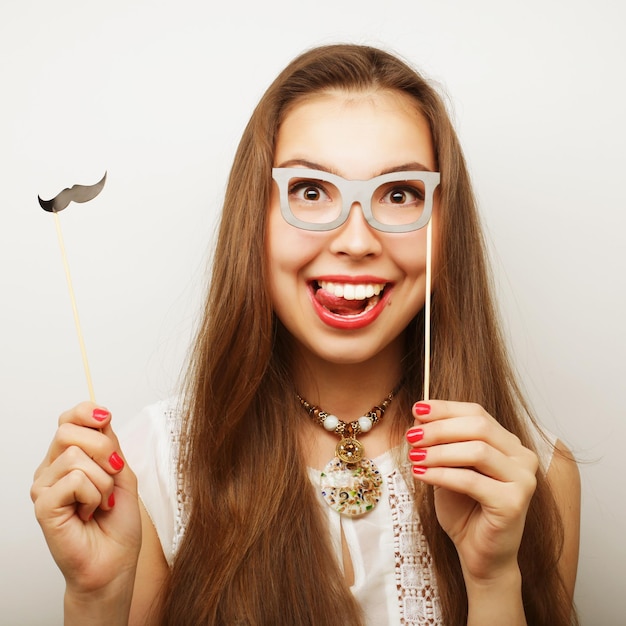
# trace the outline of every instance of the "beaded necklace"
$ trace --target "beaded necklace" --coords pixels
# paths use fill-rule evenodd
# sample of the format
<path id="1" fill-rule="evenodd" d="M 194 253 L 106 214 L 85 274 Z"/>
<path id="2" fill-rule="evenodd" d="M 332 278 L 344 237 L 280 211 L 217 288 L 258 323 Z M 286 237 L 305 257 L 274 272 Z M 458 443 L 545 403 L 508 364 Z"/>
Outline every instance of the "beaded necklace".
<path id="1" fill-rule="evenodd" d="M 320 476 L 321 493 L 324 499 L 331 508 L 344 515 L 357 516 L 373 510 L 381 496 L 382 477 L 378 468 L 371 460 L 365 457 L 363 444 L 357 439 L 359 434 L 369 432 L 382 418 L 392 400 L 399 390 L 399 385 L 378 405 L 374 406 L 368 413 L 351 422 L 344 422 L 337 417 L 324 411 L 318 406 L 312 405 L 299 395 L 297 396 L 302 406 L 313 420 L 329 432 L 333 432 L 339 436 L 340 440 L 335 449 L 335 456 L 325 467 Z"/>

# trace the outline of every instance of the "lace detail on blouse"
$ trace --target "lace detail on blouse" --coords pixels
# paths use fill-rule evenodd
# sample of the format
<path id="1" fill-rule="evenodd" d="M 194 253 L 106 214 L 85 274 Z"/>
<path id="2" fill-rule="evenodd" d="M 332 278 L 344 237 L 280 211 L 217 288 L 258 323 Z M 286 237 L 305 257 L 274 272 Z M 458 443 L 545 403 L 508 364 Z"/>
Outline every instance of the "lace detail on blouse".
<path id="1" fill-rule="evenodd" d="M 388 476 L 389 500 L 394 528 L 394 540 L 396 571 L 396 584 L 402 624 L 408 626 L 442 626 L 441 608 L 431 556 L 421 523 L 417 517 L 413 515 L 413 499 L 400 470 L 396 469 Z"/>
<path id="2" fill-rule="evenodd" d="M 169 434 L 172 466 L 176 476 L 176 509 L 174 521 L 174 531 L 172 539 L 172 555 L 177 553 L 188 522 L 189 501 L 189 497 L 184 487 L 183 475 L 179 467 L 179 450 L 181 423 L 180 411 L 177 407 L 166 409 L 167 430 Z"/>

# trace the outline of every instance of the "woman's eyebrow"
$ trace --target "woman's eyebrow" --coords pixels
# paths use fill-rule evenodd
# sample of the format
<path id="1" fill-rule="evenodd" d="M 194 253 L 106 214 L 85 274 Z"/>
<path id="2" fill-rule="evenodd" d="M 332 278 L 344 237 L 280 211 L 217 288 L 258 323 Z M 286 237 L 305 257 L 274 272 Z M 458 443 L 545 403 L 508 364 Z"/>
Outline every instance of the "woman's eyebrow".
<path id="1" fill-rule="evenodd" d="M 399 172 L 412 171 L 431 171 L 430 169 L 421 163 L 414 161 L 415 162 L 410 162 L 400 165 L 391 167 L 384 170 L 380 172 L 380 175 L 391 173 Z"/>
<path id="2" fill-rule="evenodd" d="M 339 175 L 337 171 L 332 168 L 325 166 L 321 164 L 304 159 L 297 158 L 295 159 L 291 159 L 281 163 L 277 167 L 281 168 L 298 167 L 302 167 Z"/>

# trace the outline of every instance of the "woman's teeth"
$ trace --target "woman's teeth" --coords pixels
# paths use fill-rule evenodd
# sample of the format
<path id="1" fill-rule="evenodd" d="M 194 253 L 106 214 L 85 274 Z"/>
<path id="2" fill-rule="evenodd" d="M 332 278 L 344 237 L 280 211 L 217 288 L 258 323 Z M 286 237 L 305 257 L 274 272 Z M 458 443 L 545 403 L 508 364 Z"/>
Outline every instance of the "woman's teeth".
<path id="1" fill-rule="evenodd" d="M 385 284 L 365 283 L 361 284 L 345 283 L 336 283 L 325 281 L 319 281 L 320 288 L 338 298 L 342 298 L 345 300 L 365 300 L 377 296 L 383 291 Z"/>
<path id="2" fill-rule="evenodd" d="M 315 298 L 319 304 L 335 314 L 343 316 L 356 316 L 367 312 L 374 308 L 380 301 L 380 297 L 386 286 L 386 283 L 363 283 L 359 284 L 327 281 L 318 281 L 315 285 Z"/>

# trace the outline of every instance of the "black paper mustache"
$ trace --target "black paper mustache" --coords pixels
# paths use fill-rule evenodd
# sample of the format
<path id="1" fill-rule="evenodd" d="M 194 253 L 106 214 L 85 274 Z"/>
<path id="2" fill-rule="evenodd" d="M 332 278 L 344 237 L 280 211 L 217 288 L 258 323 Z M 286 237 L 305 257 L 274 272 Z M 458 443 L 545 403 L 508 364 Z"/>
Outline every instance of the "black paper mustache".
<path id="1" fill-rule="evenodd" d="M 101 191 L 106 181 L 107 172 L 98 183 L 90 186 L 78 185 L 74 185 L 70 188 L 66 188 L 53 198 L 49 200 L 44 200 L 38 195 L 39 205 L 46 211 L 56 213 L 63 210 L 72 202 L 82 203 L 87 202 L 95 198 Z"/>

